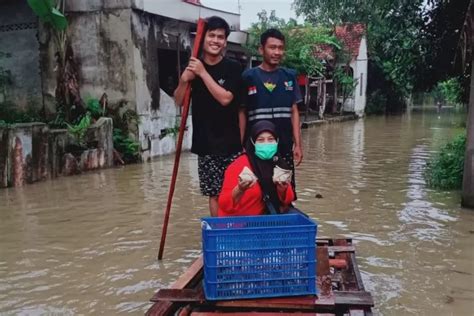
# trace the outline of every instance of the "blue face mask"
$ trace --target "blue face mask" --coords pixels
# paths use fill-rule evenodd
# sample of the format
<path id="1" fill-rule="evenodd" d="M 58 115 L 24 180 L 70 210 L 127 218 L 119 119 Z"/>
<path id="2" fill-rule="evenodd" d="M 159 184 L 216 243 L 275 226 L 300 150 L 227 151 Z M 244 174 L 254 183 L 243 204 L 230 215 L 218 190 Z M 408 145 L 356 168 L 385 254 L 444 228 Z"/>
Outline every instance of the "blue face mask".
<path id="1" fill-rule="evenodd" d="M 271 143 L 255 143 L 255 155 L 259 158 L 263 160 L 270 160 L 277 152 L 278 144 L 277 142 L 273 142 Z"/>

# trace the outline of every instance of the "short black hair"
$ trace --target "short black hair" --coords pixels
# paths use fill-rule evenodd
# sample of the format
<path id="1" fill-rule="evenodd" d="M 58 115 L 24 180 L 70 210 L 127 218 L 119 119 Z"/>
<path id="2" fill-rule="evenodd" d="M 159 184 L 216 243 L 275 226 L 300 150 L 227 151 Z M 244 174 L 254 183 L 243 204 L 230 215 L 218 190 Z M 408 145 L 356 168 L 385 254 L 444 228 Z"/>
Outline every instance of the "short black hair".
<path id="1" fill-rule="evenodd" d="M 285 37 L 282 33 L 282 32 L 277 29 L 273 28 L 270 28 L 261 34 L 260 39 L 260 43 L 262 46 L 263 47 L 266 43 L 268 39 L 270 37 L 278 39 L 284 42 L 285 44 Z"/>
<path id="2" fill-rule="evenodd" d="M 212 16 L 206 19 L 207 22 L 206 31 L 206 32 L 218 29 L 224 29 L 226 38 L 229 36 L 230 32 L 230 28 L 228 23 L 223 19 L 217 16 Z"/>

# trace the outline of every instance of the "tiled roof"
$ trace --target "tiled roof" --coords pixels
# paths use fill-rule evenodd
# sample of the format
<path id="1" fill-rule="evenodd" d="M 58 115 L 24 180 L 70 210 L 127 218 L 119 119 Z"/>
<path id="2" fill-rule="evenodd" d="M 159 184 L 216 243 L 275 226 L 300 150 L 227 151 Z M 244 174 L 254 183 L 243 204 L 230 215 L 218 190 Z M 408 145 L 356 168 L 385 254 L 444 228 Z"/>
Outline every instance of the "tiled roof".
<path id="1" fill-rule="evenodd" d="M 319 45 L 315 45 L 314 50 L 313 52 L 316 57 L 322 60 L 331 60 L 335 59 L 335 53 L 334 49 L 331 45 L 327 44 L 317 44 Z"/>
<path id="2" fill-rule="evenodd" d="M 183 0 L 183 2 L 185 2 L 197 5 L 201 5 L 201 4 L 200 0 Z"/>
<path id="3" fill-rule="evenodd" d="M 343 43 L 345 49 L 351 54 L 353 59 L 357 57 L 359 53 L 360 44 L 363 36 L 366 32 L 366 26 L 360 23 L 358 24 L 347 24 L 336 26 L 335 30 L 335 34 L 338 39 Z"/>

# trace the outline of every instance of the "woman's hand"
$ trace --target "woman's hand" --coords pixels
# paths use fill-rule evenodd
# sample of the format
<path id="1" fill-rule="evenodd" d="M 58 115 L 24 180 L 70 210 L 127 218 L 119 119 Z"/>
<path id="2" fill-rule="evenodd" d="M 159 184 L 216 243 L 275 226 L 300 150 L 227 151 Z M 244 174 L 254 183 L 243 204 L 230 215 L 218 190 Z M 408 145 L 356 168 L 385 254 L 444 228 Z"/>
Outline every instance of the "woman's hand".
<path id="1" fill-rule="evenodd" d="M 280 196 L 285 196 L 287 190 L 289 185 L 290 185 L 290 182 L 275 182 L 277 191 L 278 192 Z"/>
<path id="2" fill-rule="evenodd" d="M 251 187 L 256 183 L 256 181 L 248 180 L 244 180 L 239 177 L 238 187 L 240 191 L 244 192 Z"/>
<path id="3" fill-rule="evenodd" d="M 244 180 L 239 177 L 238 183 L 234 188 L 232 192 L 232 196 L 234 205 L 235 205 L 239 202 L 246 190 L 253 186 L 256 182 L 255 180 Z"/>

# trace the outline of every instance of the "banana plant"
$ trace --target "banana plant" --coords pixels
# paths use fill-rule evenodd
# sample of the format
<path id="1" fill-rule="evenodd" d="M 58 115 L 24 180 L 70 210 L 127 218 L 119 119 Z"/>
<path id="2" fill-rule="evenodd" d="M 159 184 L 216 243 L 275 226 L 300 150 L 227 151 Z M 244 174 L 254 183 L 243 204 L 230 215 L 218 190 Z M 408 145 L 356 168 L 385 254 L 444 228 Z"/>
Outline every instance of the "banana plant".
<path id="1" fill-rule="evenodd" d="M 59 62 L 64 65 L 65 59 L 65 48 L 67 40 L 66 34 L 66 30 L 68 26 L 67 18 L 63 15 L 65 4 L 65 0 L 27 0 L 28 4 L 32 10 L 39 18 L 43 22 L 52 28 L 58 53 L 60 58 Z"/>
<path id="2" fill-rule="evenodd" d="M 30 7 L 33 11 L 44 23 L 49 24 L 53 28 L 58 31 L 65 31 L 68 25 L 67 20 L 63 13 L 59 10 L 64 10 L 64 1 L 44 0 L 27 0 Z"/>
<path id="3" fill-rule="evenodd" d="M 86 107 L 79 94 L 77 67 L 74 65 L 72 47 L 68 43 L 67 28 L 68 30 L 68 21 L 64 14 L 65 8 L 65 0 L 27 0 L 28 5 L 44 24 L 49 27 L 53 35 L 56 47 L 57 64 L 56 71 L 57 76 L 56 97 L 57 104 L 64 106 L 66 119 L 70 122 L 74 119 L 71 112 L 72 107 L 74 104 L 86 109 Z"/>

